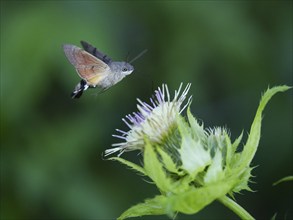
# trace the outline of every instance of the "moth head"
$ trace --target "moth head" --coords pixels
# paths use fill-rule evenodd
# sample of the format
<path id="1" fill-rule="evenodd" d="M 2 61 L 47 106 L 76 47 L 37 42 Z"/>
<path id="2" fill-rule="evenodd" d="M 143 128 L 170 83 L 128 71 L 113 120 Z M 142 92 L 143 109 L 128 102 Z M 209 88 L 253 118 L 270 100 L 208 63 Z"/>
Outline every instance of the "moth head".
<path id="1" fill-rule="evenodd" d="M 123 75 L 128 75 L 132 73 L 134 69 L 134 67 L 130 64 L 126 62 L 122 62 L 121 71 Z"/>

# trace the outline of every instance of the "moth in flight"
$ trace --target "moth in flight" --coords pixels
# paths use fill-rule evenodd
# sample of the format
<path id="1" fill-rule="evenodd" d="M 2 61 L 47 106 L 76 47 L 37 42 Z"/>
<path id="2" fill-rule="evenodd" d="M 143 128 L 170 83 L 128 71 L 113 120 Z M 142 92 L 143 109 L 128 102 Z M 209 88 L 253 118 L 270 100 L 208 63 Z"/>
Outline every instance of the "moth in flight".
<path id="1" fill-rule="evenodd" d="M 108 56 L 103 53 L 85 41 L 81 41 L 82 49 L 74 45 L 67 44 L 63 45 L 63 49 L 65 54 L 69 61 L 75 68 L 78 74 L 81 78 L 81 80 L 76 86 L 71 94 L 72 99 L 79 98 L 83 92 L 89 88 L 93 88 L 97 87 L 104 91 L 111 87 L 120 81 L 126 76 L 130 74 L 134 71 L 134 67 L 130 64 L 134 59 L 129 63 L 122 61 L 114 61 Z"/>

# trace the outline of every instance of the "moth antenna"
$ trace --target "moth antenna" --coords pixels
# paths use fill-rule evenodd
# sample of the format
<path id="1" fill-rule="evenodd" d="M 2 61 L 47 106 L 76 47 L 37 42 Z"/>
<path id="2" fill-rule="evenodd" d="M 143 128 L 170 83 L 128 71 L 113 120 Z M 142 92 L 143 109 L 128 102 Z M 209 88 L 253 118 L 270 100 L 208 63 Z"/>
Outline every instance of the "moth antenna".
<path id="1" fill-rule="evenodd" d="M 147 52 L 147 49 L 144 50 L 130 61 L 129 63 L 131 64 L 132 63 L 143 55 Z"/>
<path id="2" fill-rule="evenodd" d="M 125 59 L 128 64 L 129 57 L 130 55 L 130 51 L 128 51 L 126 57 L 126 59 Z"/>

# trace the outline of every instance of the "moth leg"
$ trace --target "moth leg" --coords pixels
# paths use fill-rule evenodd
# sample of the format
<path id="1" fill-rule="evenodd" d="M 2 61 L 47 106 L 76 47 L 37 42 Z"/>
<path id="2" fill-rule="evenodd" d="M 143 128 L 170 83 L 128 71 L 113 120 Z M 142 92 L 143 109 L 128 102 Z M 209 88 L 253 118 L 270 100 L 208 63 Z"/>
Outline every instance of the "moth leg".
<path id="1" fill-rule="evenodd" d="M 104 88 L 98 87 L 98 91 L 92 95 L 96 96 L 101 95 L 99 94 L 103 93 L 111 87 Z M 91 86 L 90 86 L 90 88 L 96 88 Z"/>
<path id="2" fill-rule="evenodd" d="M 99 94 L 103 93 L 109 89 L 111 87 L 105 87 L 107 88 L 102 88 L 99 92 Z"/>

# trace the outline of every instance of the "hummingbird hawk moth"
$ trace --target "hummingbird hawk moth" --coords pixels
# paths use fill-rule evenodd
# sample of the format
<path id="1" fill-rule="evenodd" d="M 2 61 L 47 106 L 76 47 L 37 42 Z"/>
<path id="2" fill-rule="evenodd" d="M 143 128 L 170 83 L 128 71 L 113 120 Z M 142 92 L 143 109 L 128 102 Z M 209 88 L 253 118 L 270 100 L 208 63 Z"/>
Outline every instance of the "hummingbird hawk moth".
<path id="1" fill-rule="evenodd" d="M 129 63 L 122 61 L 112 61 L 112 59 L 85 41 L 81 41 L 82 49 L 76 46 L 68 44 L 63 45 L 63 49 L 65 54 L 69 61 L 75 68 L 78 74 L 82 79 L 76 86 L 71 94 L 71 98 L 75 99 L 80 97 L 84 91 L 89 88 L 93 88 L 97 87 L 104 91 L 111 87 L 120 81 L 126 76 L 130 74 L 134 71 L 134 67 Z"/>

